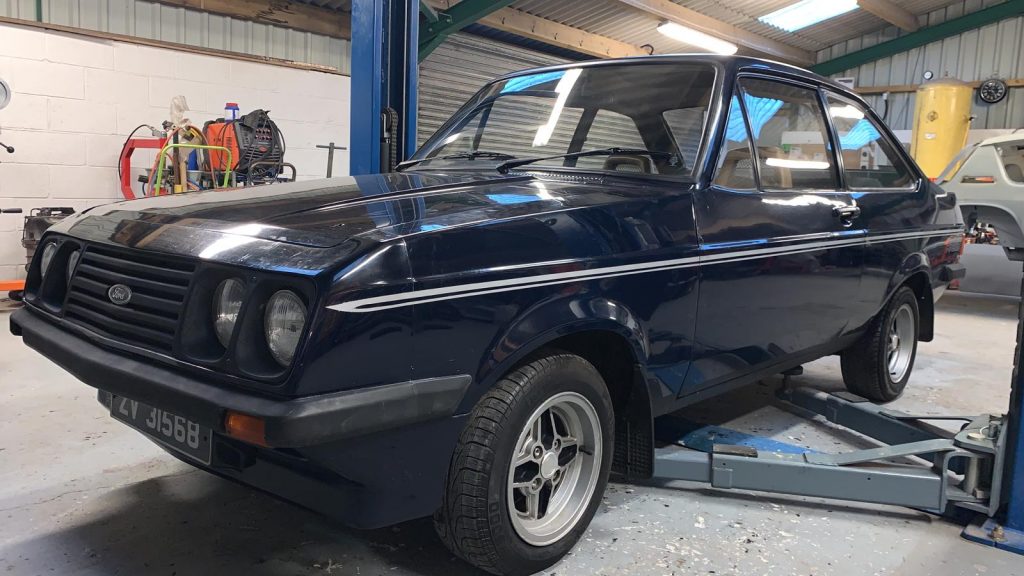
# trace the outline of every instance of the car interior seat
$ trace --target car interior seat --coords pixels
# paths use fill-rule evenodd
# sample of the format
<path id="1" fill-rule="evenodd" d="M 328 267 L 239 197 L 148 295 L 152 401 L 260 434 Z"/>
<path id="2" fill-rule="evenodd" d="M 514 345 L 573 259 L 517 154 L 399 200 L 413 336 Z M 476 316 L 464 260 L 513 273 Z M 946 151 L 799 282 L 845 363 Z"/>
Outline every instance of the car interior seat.
<path id="1" fill-rule="evenodd" d="M 603 165 L 603 170 L 650 174 L 653 173 L 653 163 L 649 157 L 641 155 L 611 155 L 606 158 Z"/>
<path id="2" fill-rule="evenodd" d="M 753 163 L 748 149 L 738 148 L 728 152 L 719 171 L 716 181 L 719 185 L 736 190 L 743 190 L 757 188 L 754 180 Z"/>
<path id="3" fill-rule="evenodd" d="M 1008 178 L 1013 181 L 1019 183 L 1024 183 L 1024 168 L 1017 164 L 1011 163 L 1007 163 L 1004 167 Z"/>

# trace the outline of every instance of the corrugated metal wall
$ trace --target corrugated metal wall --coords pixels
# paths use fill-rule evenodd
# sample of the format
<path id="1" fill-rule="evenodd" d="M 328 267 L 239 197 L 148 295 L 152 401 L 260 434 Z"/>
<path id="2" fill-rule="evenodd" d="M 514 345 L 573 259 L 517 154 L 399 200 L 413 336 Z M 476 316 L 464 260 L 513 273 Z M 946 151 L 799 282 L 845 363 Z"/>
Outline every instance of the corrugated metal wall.
<path id="1" fill-rule="evenodd" d="M 436 131 L 457 109 L 488 81 L 498 76 L 527 68 L 563 63 L 569 60 L 466 34 L 456 34 L 445 41 L 421 63 L 419 85 L 418 140 L 420 144 Z"/>
<path id="2" fill-rule="evenodd" d="M 1024 17 L 1017 17 L 939 41 L 835 75 L 857 77 L 857 87 L 920 84 L 926 71 L 932 71 L 936 78 L 951 77 L 966 81 L 975 81 L 995 77 L 1006 79 L 1024 78 Z M 988 105 L 975 101 L 973 112 L 976 118 L 971 127 L 977 129 L 1024 128 L 1024 88 L 1011 88 L 1007 98 L 998 104 Z M 898 29 L 891 27 L 882 31 L 835 45 L 816 54 L 818 61 L 822 62 L 900 36 Z M 914 93 L 895 93 L 890 95 L 887 123 L 894 129 L 907 130 L 912 128 Z M 927 15 L 927 25 L 934 25 L 1001 2 L 997 0 L 963 0 Z M 880 112 L 884 107 L 880 96 L 869 96 L 868 101 Z"/>
<path id="3" fill-rule="evenodd" d="M 348 41 L 291 29 L 241 20 L 194 10 L 135 0 L 43 0 L 43 21 L 50 23 L 209 48 L 333 67 L 346 74 L 350 71 L 350 47 Z M 32 20 L 36 20 L 34 0 L 0 0 L 0 16 Z"/>

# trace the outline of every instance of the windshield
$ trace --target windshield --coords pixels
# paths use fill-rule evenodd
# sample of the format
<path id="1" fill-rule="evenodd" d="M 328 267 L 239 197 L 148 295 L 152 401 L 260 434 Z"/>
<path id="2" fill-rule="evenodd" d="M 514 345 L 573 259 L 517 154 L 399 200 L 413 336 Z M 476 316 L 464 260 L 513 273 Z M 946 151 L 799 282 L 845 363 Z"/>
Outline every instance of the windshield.
<path id="1" fill-rule="evenodd" d="M 492 168 L 510 160 L 543 159 L 530 163 L 530 169 L 547 168 L 614 171 L 631 173 L 692 176 L 703 139 L 715 78 L 715 70 L 710 64 L 690 63 L 613 64 L 534 73 L 501 80 L 483 87 L 413 158 L 415 169 L 469 169 Z M 621 148 L 623 152 L 551 158 L 545 157 Z"/>

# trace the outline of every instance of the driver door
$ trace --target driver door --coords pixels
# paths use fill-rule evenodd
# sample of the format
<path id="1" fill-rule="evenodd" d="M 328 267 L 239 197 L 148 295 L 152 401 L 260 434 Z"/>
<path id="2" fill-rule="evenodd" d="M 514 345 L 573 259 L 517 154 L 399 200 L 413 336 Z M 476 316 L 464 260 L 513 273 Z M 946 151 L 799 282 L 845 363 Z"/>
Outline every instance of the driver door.
<path id="1" fill-rule="evenodd" d="M 731 103 L 716 179 L 695 200 L 695 216 L 700 239 L 701 269 L 694 361 L 681 393 L 682 397 L 735 380 L 747 381 L 777 372 L 781 367 L 833 352 L 830 348 L 845 331 L 856 302 L 863 266 L 863 232 L 857 225 L 855 203 L 841 185 L 831 137 L 817 87 L 760 76 L 742 77 Z"/>

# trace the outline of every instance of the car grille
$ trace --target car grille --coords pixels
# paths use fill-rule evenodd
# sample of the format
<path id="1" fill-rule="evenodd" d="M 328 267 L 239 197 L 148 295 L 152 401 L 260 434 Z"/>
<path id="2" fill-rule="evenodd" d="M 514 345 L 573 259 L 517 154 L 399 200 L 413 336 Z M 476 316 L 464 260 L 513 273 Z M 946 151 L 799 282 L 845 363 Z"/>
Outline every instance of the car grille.
<path id="1" fill-rule="evenodd" d="M 109 338 L 161 352 L 171 352 L 191 279 L 196 266 L 193 262 L 163 256 L 145 255 L 91 245 L 85 248 L 70 283 L 64 307 L 64 315 L 66 319 Z M 126 285 L 133 291 L 130 300 L 126 305 L 115 305 L 107 294 L 113 285 Z"/>

